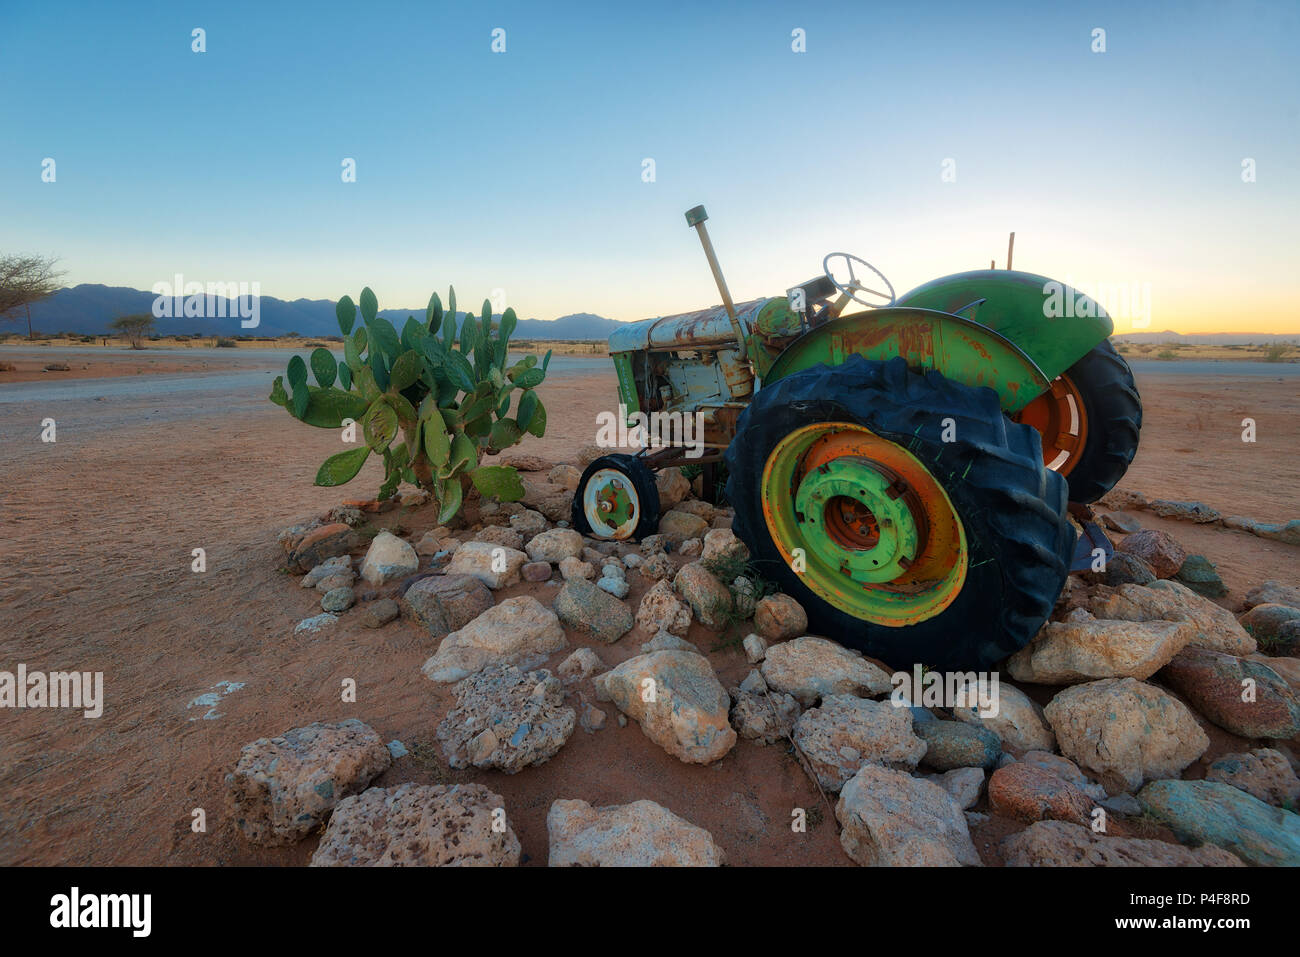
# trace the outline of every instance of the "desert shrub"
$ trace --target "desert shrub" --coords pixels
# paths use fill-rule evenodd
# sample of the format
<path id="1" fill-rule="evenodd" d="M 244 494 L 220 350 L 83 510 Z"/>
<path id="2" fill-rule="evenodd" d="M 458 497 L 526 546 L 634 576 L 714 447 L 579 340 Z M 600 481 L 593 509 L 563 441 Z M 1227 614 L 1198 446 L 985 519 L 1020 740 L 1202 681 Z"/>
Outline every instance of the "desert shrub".
<path id="1" fill-rule="evenodd" d="M 495 328 L 489 302 L 484 301 L 481 320 L 467 314 L 457 333 L 454 288 L 445 311 L 436 292 L 430 299 L 423 322 L 410 316 L 400 332 L 380 315 L 375 295 L 367 286 L 360 295 L 361 325 L 354 327 L 358 307 L 347 295 L 337 304 L 336 315 L 343 334 L 345 360 L 341 365 L 326 348 L 315 348 L 308 362 L 318 385 L 308 384 L 308 364 L 298 355 L 288 361 L 286 393 L 284 377 L 276 377 L 269 399 L 309 425 L 334 429 L 349 418 L 361 426 L 365 444 L 330 457 L 319 467 L 315 485 L 340 486 L 356 476 L 371 453 L 383 456 L 386 477 L 378 493 L 381 500 L 392 496 L 402 480 L 430 491 L 439 503 L 439 522 L 447 523 L 458 513 L 471 484 L 484 496 L 515 502 L 525 493 L 515 468 L 480 465 L 481 458 L 517 444 L 525 434 L 544 435 L 547 411 L 534 390 L 544 380 L 551 353 L 539 363 L 534 355 L 506 367 L 509 339 L 518 321 L 513 309 L 507 309 Z"/>
<path id="2" fill-rule="evenodd" d="M 232 339 L 224 337 L 218 337 L 215 342 L 215 347 L 220 348 L 236 348 L 236 342 Z"/>
<path id="3" fill-rule="evenodd" d="M 1274 362 L 1282 361 L 1289 351 L 1289 347 L 1286 344 L 1276 343 L 1269 346 L 1265 352 L 1265 361 Z"/>

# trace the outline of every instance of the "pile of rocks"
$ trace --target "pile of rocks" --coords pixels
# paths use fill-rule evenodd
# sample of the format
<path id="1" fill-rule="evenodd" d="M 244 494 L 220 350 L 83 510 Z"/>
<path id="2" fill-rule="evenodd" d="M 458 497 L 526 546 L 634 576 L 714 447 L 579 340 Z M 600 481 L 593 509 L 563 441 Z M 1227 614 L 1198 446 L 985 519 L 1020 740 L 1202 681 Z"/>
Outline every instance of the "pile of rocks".
<path id="1" fill-rule="evenodd" d="M 974 706 L 921 708 L 897 697 L 889 668 L 808 629 L 807 613 L 791 595 L 762 595 L 744 569 L 748 551 L 730 530 L 730 512 L 691 497 L 690 483 L 674 468 L 657 474 L 663 511 L 659 532 L 637 543 L 587 539 L 565 523 L 578 467 L 530 461 L 546 480 L 526 476 L 524 502 L 480 506 L 478 524 L 456 531 L 435 527 L 414 544 L 383 530 L 365 546 L 350 512 L 282 534 L 288 567 L 321 593 L 323 613 L 298 625 L 300 631 L 323 627 L 360 601 L 364 623 L 382 625 L 399 615 L 438 644 L 421 669 L 429 681 L 450 686 L 455 703 L 437 727 L 437 740 L 450 767 L 522 773 L 555 757 L 579 727 L 593 735 L 606 727 L 609 704 L 620 725 L 635 722 L 647 741 L 687 765 L 714 765 L 737 747 L 788 746 L 822 791 L 833 796 L 843 851 L 858 864 L 980 864 L 971 832 L 995 815 L 1024 825 L 997 852 L 1011 864 L 1300 864 L 1300 791 L 1289 743 L 1300 734 L 1297 658 L 1261 655 L 1259 649 L 1300 653 L 1300 593 L 1271 582 L 1249 593 L 1242 619 L 1210 599 L 1217 574 L 1162 531 L 1143 530 L 1117 510 L 1107 524 L 1129 524 L 1107 571 L 1071 580 L 1052 618 L 1029 645 L 1004 662 L 1005 675 L 1024 685 L 1058 689 L 1041 705 L 1010 681 L 999 682 L 996 714 Z M 521 849 L 500 797 L 486 787 L 370 786 L 389 764 L 378 735 L 357 721 L 307 727 L 249 745 L 227 782 L 240 828 L 259 844 L 298 840 L 328 820 L 314 864 L 517 863 Z M 605 808 L 567 798 L 553 802 L 547 820 L 551 864 L 722 864 L 724 853 L 709 833 L 650 800 Z M 728 689 L 691 635 L 693 626 L 716 632 L 741 626 L 749 675 Z M 1182 780 L 1210 747 L 1198 716 L 1253 745 L 1204 764 L 1205 780 Z M 1161 822 L 1190 847 L 1131 836 L 1121 822 L 1139 815 Z M 598 649 L 627 641 L 640 651 L 607 668 Z M 992 689 L 970 685 L 971 702 Z M 1174 514 L 1165 503 L 1146 503 L 1160 514 Z"/>

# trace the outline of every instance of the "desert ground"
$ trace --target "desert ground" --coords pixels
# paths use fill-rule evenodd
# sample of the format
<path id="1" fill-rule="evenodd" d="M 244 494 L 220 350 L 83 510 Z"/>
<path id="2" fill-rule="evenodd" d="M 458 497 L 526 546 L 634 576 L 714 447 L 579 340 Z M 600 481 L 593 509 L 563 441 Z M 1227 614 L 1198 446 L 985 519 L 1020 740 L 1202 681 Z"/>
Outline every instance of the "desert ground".
<path id="1" fill-rule="evenodd" d="M 373 783 L 481 781 L 503 797 L 529 864 L 546 863 L 546 811 L 557 798 L 580 798 L 599 806 L 649 798 L 711 832 L 734 865 L 848 865 L 831 811 L 787 748 L 742 741 L 725 758 L 705 767 L 685 765 L 645 738 L 636 723 L 609 723 L 594 735 L 577 730 L 553 760 L 517 774 L 450 770 L 433 735 L 453 696 L 419 672 L 438 644 L 405 618 L 371 631 L 354 614 L 316 635 L 294 635 L 294 623 L 318 613 L 320 595 L 284 572 L 277 532 L 351 499 L 372 497 L 382 475 L 373 457 L 353 484 L 337 490 L 311 485 L 318 464 L 339 448 L 335 432 L 306 428 L 265 399 L 287 356 L 240 349 L 201 349 L 190 355 L 49 347 L 0 347 L 16 371 L 0 374 L 0 667 L 105 672 L 104 716 L 90 721 L 76 711 L 24 710 L 0 713 L 0 864 L 303 865 L 318 842 L 315 835 L 287 849 L 247 844 L 225 811 L 223 781 L 245 743 L 317 721 L 357 717 L 410 751 Z M 1136 369 L 1146 414 L 1139 454 L 1122 486 L 1154 498 L 1195 499 L 1229 514 L 1278 523 L 1300 516 L 1300 380 L 1293 367 L 1241 375 L 1149 372 L 1143 363 Z M 1139 520 L 1213 560 L 1230 591 L 1219 603 L 1235 610 L 1246 590 L 1269 578 L 1300 587 L 1300 549 L 1225 528 L 1165 520 L 1143 511 Z M 540 393 L 551 411 L 548 435 L 518 450 L 560 463 L 594 440 L 596 414 L 616 404 L 614 375 L 606 360 L 556 362 Z M 729 688 L 750 670 L 742 653 L 696 623 L 689 634 Z M 985 864 L 1000 864 L 999 839 L 1024 825 L 994 816 L 971 830 Z M 416 539 L 436 522 L 430 506 L 387 511 L 375 519 Z M 1218 755 L 1255 746 L 1202 721 L 1212 747 L 1186 777 Z M 643 638 L 635 632 L 614 645 L 593 645 L 607 668 L 634 655 Z M 222 682 L 243 683 L 213 709 L 191 704 Z M 522 582 L 495 597 L 554 595 L 554 586 Z M 815 826 L 797 835 L 788 826 L 793 807 L 808 808 Z M 1172 839 L 1159 825 L 1136 820 L 1127 833 Z M 359 685 L 356 704 L 340 703 L 339 684 L 349 677 Z M 191 572 L 191 550 L 206 548 L 207 572 Z M 207 833 L 190 831 L 195 807 L 207 812 Z M 57 423 L 57 442 L 41 442 L 42 419 Z M 1257 442 L 1242 442 L 1242 419 L 1255 419 Z M 648 584 L 630 573 L 632 609 Z M 68 372 L 40 372 L 50 362 L 68 363 Z M 1042 704 L 1052 689 L 1028 690 Z M 593 644 L 570 634 L 571 645 Z"/>

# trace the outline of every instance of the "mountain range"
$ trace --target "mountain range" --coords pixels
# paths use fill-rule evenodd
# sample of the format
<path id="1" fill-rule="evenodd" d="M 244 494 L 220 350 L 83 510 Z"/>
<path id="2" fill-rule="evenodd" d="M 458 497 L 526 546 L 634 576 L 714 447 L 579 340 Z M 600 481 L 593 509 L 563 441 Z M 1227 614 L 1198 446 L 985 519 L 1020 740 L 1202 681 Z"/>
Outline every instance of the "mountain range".
<path id="1" fill-rule="evenodd" d="M 45 333 L 66 332 L 88 335 L 108 333 L 111 321 L 123 315 L 150 312 L 156 296 L 152 292 L 125 287 L 112 287 L 100 284 L 83 284 L 59 290 L 52 296 L 31 306 L 32 330 Z M 162 318 L 155 321 L 155 332 L 166 335 L 240 335 L 278 337 L 296 333 L 306 338 L 339 335 L 334 301 L 300 299 L 289 301 L 262 295 L 260 302 L 260 322 L 256 328 L 242 329 L 238 318 Z M 565 340 L 605 340 L 622 322 L 590 313 L 576 313 L 550 320 L 520 319 L 515 335 L 519 339 Z M 1135 344 L 1271 344 L 1275 342 L 1300 343 L 1300 335 L 1248 332 L 1189 334 L 1167 331 L 1118 334 L 1114 339 Z M 424 316 L 424 307 L 409 309 L 386 309 L 379 312 L 400 328 L 408 315 Z M 26 314 L 20 311 L 0 331 L 26 331 Z M 457 326 L 466 314 L 459 312 Z"/>
<path id="2" fill-rule="evenodd" d="M 263 295 L 260 299 L 259 325 L 255 328 L 242 329 L 237 312 L 224 300 L 224 311 L 235 318 L 156 318 L 154 332 L 164 335 L 209 335 L 275 337 L 296 333 L 307 338 L 339 335 L 334 301 L 301 299 L 289 301 Z M 32 330 L 42 333 L 68 332 L 86 335 L 109 333 L 112 320 L 125 315 L 151 312 L 156 295 L 150 291 L 96 284 L 83 284 L 58 290 L 52 297 L 31 305 Z M 519 339 L 580 340 L 605 340 L 622 322 L 588 313 L 577 313 L 550 320 L 520 319 L 514 336 Z M 424 317 L 424 306 L 412 309 L 383 309 L 379 313 L 400 328 L 408 316 Z M 0 331 L 26 331 L 26 312 L 18 311 Z M 458 326 L 466 314 L 458 311 Z"/>

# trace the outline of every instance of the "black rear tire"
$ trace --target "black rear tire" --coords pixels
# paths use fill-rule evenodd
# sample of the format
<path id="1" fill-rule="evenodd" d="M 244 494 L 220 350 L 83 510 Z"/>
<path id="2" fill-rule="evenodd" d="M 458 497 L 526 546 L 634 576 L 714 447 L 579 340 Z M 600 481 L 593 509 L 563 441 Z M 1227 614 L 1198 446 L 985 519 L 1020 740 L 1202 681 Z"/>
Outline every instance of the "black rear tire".
<path id="1" fill-rule="evenodd" d="M 1123 478 L 1137 451 L 1142 421 L 1142 403 L 1129 366 L 1107 339 L 1095 347 L 1065 372 L 1082 397 L 1088 430 L 1083 452 L 1067 477 L 1071 501 L 1090 504 L 1101 498 Z"/>
<path id="2" fill-rule="evenodd" d="M 837 367 L 819 365 L 789 376 L 761 390 L 739 419 L 737 434 L 725 453 L 729 472 L 727 497 L 735 509 L 733 529 L 749 548 L 761 574 L 804 605 L 812 630 L 903 669 L 918 663 L 940 670 L 986 669 L 1028 643 L 1048 617 L 1068 575 L 1076 534 L 1067 517 L 1067 482 L 1044 467 L 1038 432 L 1006 418 L 993 389 L 965 387 L 934 372 L 919 374 L 908 369 L 902 357 L 879 363 L 855 355 Z M 931 618 L 901 627 L 870 622 L 831 605 L 818 596 L 782 558 L 763 513 L 761 483 L 768 456 L 787 433 L 813 422 L 851 422 L 904 447 L 922 462 L 946 492 L 964 528 L 968 548 L 967 578 L 950 605 Z M 943 442 L 944 419 L 954 419 L 956 441 Z"/>
<path id="3" fill-rule="evenodd" d="M 641 507 L 634 530 L 625 541 L 638 541 L 657 532 L 660 515 L 660 502 L 654 474 L 637 456 L 618 453 L 600 457 L 590 463 L 584 471 L 575 492 L 571 508 L 571 523 L 573 528 L 582 534 L 598 538 L 606 538 L 594 532 L 583 508 L 583 498 L 588 482 L 595 473 L 604 469 L 613 469 L 625 475 L 635 491 Z"/>

